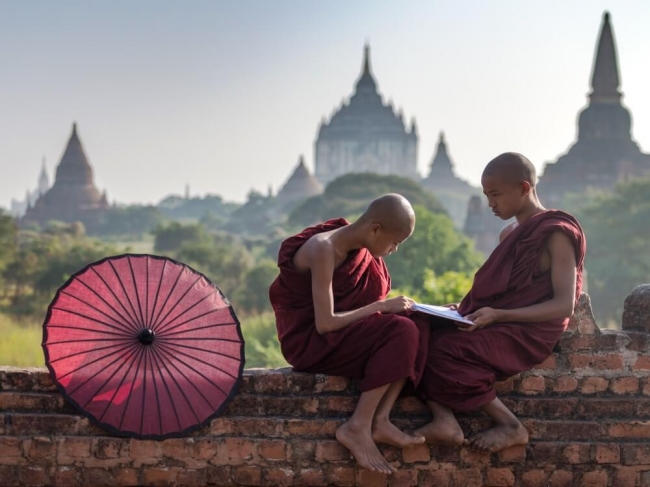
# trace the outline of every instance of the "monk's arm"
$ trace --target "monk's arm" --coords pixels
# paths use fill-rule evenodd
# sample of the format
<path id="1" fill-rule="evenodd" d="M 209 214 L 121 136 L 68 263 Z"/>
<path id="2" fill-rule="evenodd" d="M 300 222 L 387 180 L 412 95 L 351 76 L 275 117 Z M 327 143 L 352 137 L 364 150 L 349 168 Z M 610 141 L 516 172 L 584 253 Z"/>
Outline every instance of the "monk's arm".
<path id="1" fill-rule="evenodd" d="M 495 310 L 498 316 L 496 322 L 535 322 L 553 319 L 569 317 L 573 314 L 575 301 L 576 279 L 576 264 L 574 247 L 569 237 L 562 232 L 554 232 L 547 241 L 547 248 L 551 257 L 551 277 L 554 295 L 552 299 L 538 304 L 522 308 L 507 310 L 503 309 Z"/>
<path id="2" fill-rule="evenodd" d="M 402 296 L 388 300 L 378 301 L 357 309 L 348 311 L 335 313 L 332 285 L 333 274 L 335 269 L 335 261 L 334 252 L 326 248 L 328 244 L 320 242 L 310 247 L 307 257 L 312 277 L 312 292 L 314 304 L 315 320 L 315 328 L 320 335 L 347 327 L 348 325 L 378 312 L 389 313 L 396 313 L 404 311 L 410 308 L 413 302 L 408 298 Z"/>

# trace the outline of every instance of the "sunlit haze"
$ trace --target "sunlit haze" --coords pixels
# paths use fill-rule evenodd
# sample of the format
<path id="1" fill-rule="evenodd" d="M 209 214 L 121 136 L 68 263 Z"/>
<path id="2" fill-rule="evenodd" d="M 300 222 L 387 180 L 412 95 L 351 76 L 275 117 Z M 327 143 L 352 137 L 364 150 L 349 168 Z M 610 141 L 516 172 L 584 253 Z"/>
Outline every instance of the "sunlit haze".
<path id="1" fill-rule="evenodd" d="M 403 110 L 406 122 L 415 117 L 419 134 L 418 168 L 426 176 L 439 131 L 444 131 L 457 174 L 477 185 L 485 162 L 503 151 L 521 151 L 539 168 L 565 152 L 576 138 L 576 117 L 587 102 L 594 53 L 603 12 L 609 10 L 617 46 L 624 104 L 633 116 L 632 135 L 644 152 L 650 152 L 650 2 L 644 1 L 430 1 L 189 1 L 40 2 L 0 0 L 0 206 L 8 207 L 11 198 L 21 198 L 35 186 L 44 156 L 51 180 L 75 121 L 100 190 L 107 190 L 110 203 L 156 203 L 169 194 L 182 194 L 188 184 L 192 195 L 218 194 L 231 201 L 244 201 L 249 189 L 278 191 L 302 155 L 313 172 L 313 146 L 321 118 L 328 117 L 350 95 L 361 68 L 364 42 L 370 44 L 371 66 L 382 96 Z"/>

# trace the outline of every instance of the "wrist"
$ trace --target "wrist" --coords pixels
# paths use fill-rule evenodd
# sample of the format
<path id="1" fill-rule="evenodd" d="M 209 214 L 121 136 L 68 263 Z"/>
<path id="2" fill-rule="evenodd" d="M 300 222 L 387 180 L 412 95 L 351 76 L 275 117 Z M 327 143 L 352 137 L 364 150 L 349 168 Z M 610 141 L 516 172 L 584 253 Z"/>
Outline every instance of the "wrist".
<path id="1" fill-rule="evenodd" d="M 381 300 L 383 301 L 375 301 L 377 302 L 373 303 L 374 307 L 373 312 L 375 312 L 384 313 L 386 308 L 385 303 L 385 301 Z"/>

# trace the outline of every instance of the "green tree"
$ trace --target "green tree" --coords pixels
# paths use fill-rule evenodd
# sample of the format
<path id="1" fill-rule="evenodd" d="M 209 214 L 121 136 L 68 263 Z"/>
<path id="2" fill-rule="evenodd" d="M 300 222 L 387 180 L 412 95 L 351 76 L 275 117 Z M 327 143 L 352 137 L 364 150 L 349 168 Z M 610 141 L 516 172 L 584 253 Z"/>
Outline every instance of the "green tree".
<path id="1" fill-rule="evenodd" d="M 323 194 L 309 199 L 295 209 L 289 217 L 289 223 L 298 226 L 305 226 L 332 218 L 361 214 L 372 200 L 384 194 L 393 192 L 403 195 L 414 205 L 419 205 L 435 213 L 447 214 L 435 196 L 428 192 L 418 183 L 410 179 L 397 176 L 387 176 L 370 173 L 355 173 L 342 176 L 329 183 Z"/>
<path id="2" fill-rule="evenodd" d="M 446 272 L 440 276 L 436 276 L 432 270 L 428 269 L 424 271 L 424 282 L 422 287 L 418 290 L 410 290 L 394 289 L 390 294 L 396 296 L 396 295 L 405 294 L 419 302 L 429 304 L 436 304 L 440 305 L 460 302 L 470 289 L 473 281 L 472 275 L 468 273 L 450 271 Z"/>
<path id="3" fill-rule="evenodd" d="M 17 238 L 18 230 L 16 222 L 14 218 L 6 214 L 0 210 L 0 273 L 11 260 L 13 259 L 18 247 Z"/>
<path id="4" fill-rule="evenodd" d="M 161 211 L 155 206 L 132 205 L 124 207 L 109 208 L 104 214 L 101 222 L 93 233 L 104 236 L 113 235 L 126 236 L 124 235 L 139 236 L 148 233 L 157 228 L 163 221 L 164 217 Z"/>
<path id="5" fill-rule="evenodd" d="M 589 198 L 583 208 L 576 212 L 587 237 L 587 254 L 585 264 L 588 281 L 588 288 L 596 318 L 604 325 L 620 323 L 625 298 L 637 285 L 650 282 L 650 223 L 650 179 L 619 185 L 611 195 Z"/>
<path id="6" fill-rule="evenodd" d="M 443 214 L 433 213 L 420 206 L 415 206 L 416 218 L 415 230 L 412 236 L 400 246 L 399 250 L 385 259 L 391 275 L 393 287 L 401 289 L 407 289 L 417 293 L 423 288 L 427 277 L 427 271 L 432 271 L 435 275 L 440 276 L 450 271 L 458 272 L 466 274 L 473 274 L 483 262 L 482 256 L 474 250 L 472 242 L 455 228 L 450 218 Z"/>
<path id="7" fill-rule="evenodd" d="M 187 242 L 198 244 L 209 244 L 209 237 L 204 227 L 199 224 L 183 224 L 175 221 L 165 225 L 161 224 L 152 232 L 155 237 L 154 250 L 157 252 L 173 252 L 177 251 Z"/>
<path id="8" fill-rule="evenodd" d="M 241 287 L 236 294 L 237 308 L 247 314 L 252 313 L 260 313 L 270 311 L 271 307 L 268 295 L 268 291 L 271 284 L 278 274 L 278 269 L 277 264 L 273 261 L 266 259 L 259 262 L 245 274 Z"/>

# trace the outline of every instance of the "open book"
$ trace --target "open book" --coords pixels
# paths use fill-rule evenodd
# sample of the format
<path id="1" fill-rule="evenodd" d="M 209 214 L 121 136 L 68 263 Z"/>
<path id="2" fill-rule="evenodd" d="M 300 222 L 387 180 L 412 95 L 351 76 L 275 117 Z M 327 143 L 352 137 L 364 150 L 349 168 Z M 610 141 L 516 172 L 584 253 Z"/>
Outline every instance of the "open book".
<path id="1" fill-rule="evenodd" d="M 468 326 L 475 326 L 474 323 L 466 319 L 455 310 L 450 309 L 442 306 L 431 305 L 425 304 L 415 303 L 415 310 L 428 314 L 447 319 L 461 323 Z"/>

